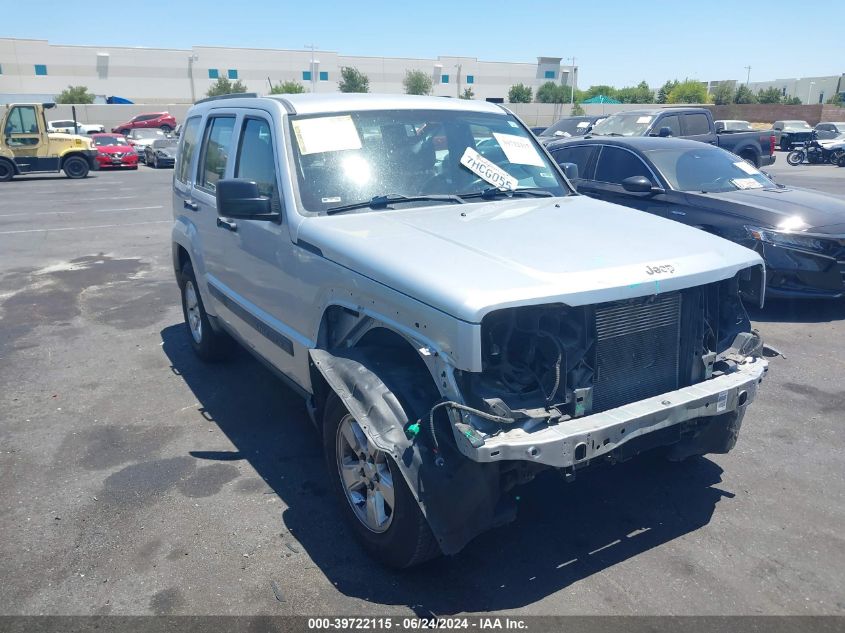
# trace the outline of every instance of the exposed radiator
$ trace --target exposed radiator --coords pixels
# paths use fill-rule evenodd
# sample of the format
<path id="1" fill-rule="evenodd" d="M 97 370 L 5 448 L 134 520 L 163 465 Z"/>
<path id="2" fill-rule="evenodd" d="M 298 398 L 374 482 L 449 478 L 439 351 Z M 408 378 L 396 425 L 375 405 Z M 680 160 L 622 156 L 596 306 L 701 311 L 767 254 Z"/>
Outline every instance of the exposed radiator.
<path id="1" fill-rule="evenodd" d="M 681 293 L 674 293 L 640 300 L 603 304 L 595 306 L 596 347 L 596 369 L 592 393 L 593 413 L 606 410 L 679 388 L 679 357 L 681 326 Z"/>

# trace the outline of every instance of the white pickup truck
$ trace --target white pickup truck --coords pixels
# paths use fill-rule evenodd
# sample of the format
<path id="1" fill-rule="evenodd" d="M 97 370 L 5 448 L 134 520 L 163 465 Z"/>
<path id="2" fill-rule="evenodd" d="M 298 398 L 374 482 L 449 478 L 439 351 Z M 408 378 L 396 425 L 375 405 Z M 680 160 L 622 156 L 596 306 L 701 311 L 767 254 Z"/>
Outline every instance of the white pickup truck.
<path id="1" fill-rule="evenodd" d="M 56 120 L 48 121 L 48 132 L 55 133 L 78 134 L 88 134 L 101 133 L 105 132 L 105 126 L 100 124 L 85 124 L 66 119 L 67 120 Z"/>

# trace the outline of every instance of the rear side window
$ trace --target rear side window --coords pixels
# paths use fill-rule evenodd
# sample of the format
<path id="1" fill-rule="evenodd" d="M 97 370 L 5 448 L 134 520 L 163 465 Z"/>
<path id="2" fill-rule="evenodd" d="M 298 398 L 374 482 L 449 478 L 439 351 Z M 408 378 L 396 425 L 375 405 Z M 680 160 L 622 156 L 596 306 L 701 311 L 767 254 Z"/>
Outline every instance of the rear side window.
<path id="1" fill-rule="evenodd" d="M 710 134 L 710 128 L 709 121 L 706 115 L 698 113 L 700 114 L 688 114 L 684 116 L 684 120 L 686 128 L 685 135 L 689 136 L 702 135 Z"/>
<path id="2" fill-rule="evenodd" d="M 278 198 L 275 165 L 273 139 L 269 123 L 264 119 L 248 118 L 243 123 L 235 170 L 235 177 L 255 181 L 258 185 L 261 195 L 271 198 L 275 204 Z"/>
<path id="3" fill-rule="evenodd" d="M 662 128 L 667 127 L 671 130 L 672 136 L 681 136 L 680 121 L 678 115 L 671 115 L 660 119 L 655 128 L 655 132 L 659 132 Z"/>
<path id="4" fill-rule="evenodd" d="M 178 155 L 176 169 L 176 179 L 183 183 L 187 183 L 189 178 L 190 169 L 198 144 L 200 117 L 192 117 L 185 123 L 183 131 L 181 135 L 181 147 Z"/>
<path id="5" fill-rule="evenodd" d="M 631 152 L 620 148 L 605 146 L 601 152 L 596 170 L 595 180 L 607 183 L 620 184 L 624 179 L 634 176 L 644 176 L 653 182 L 653 178 L 649 169 L 641 159 Z"/>
<path id="6" fill-rule="evenodd" d="M 230 151 L 235 118 L 230 116 L 208 118 L 199 169 L 197 185 L 212 192 L 216 191 L 216 183 L 224 176 Z"/>
<path id="7" fill-rule="evenodd" d="M 554 151 L 553 156 L 558 164 L 571 163 L 576 164 L 578 168 L 578 179 L 588 179 L 589 175 L 588 170 L 599 148 L 599 145 L 581 145 L 583 146 L 569 147 Z"/>

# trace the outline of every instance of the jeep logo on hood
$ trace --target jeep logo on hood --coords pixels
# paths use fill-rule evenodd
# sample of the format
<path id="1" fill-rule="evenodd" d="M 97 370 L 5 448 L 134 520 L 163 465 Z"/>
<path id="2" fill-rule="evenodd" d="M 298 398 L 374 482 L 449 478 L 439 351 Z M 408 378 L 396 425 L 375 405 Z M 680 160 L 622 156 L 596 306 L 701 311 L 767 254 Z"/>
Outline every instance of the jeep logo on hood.
<path id="1" fill-rule="evenodd" d="M 672 274 L 676 271 L 673 265 L 667 264 L 661 265 L 646 265 L 646 273 L 650 275 L 659 274 L 666 274 L 664 273 Z"/>

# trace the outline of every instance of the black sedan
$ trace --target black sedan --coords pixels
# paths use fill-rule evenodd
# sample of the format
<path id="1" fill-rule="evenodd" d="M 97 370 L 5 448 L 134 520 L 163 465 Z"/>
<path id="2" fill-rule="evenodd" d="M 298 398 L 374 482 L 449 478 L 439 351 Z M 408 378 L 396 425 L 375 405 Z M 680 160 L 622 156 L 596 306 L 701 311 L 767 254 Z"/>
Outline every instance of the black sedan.
<path id="1" fill-rule="evenodd" d="M 174 167 L 178 145 L 178 139 L 174 138 L 164 138 L 155 140 L 144 148 L 144 162 L 149 166 L 156 168 L 169 166 Z"/>
<path id="2" fill-rule="evenodd" d="M 598 137 L 557 141 L 546 146 L 558 163 L 577 165 L 578 176 L 573 180 L 580 193 L 692 225 L 753 249 L 765 259 L 767 270 L 767 297 L 839 298 L 845 296 L 845 201 L 816 192 L 779 185 L 739 157 L 724 150 L 694 141 L 668 138 L 633 137 L 617 138 Z"/>

